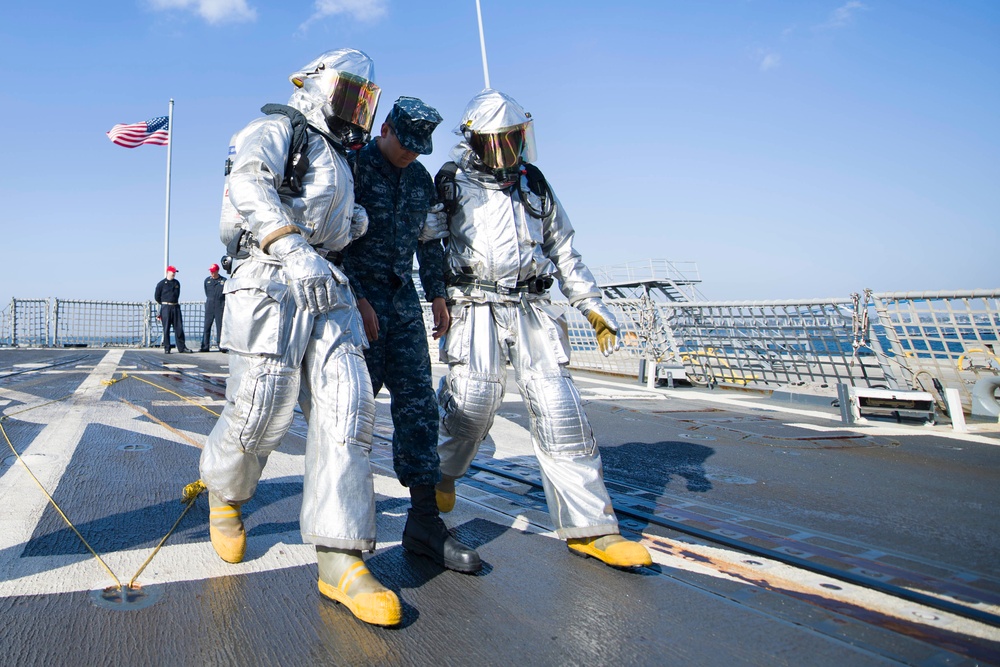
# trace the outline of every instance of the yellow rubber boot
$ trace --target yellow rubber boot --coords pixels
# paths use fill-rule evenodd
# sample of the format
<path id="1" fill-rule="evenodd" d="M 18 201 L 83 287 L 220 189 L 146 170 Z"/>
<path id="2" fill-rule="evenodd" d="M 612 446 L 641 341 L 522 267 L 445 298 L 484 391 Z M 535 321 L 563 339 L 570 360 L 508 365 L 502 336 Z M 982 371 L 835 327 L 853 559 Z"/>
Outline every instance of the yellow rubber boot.
<path id="1" fill-rule="evenodd" d="M 318 588 L 322 595 L 344 605 L 359 619 L 367 623 L 383 626 L 395 626 L 401 622 L 402 612 L 400 600 L 394 592 L 384 587 L 368 570 L 361 556 L 361 551 L 336 549 L 317 546 L 317 559 L 319 570 Z"/>
<path id="2" fill-rule="evenodd" d="M 455 481 L 457 478 L 446 475 L 442 475 L 441 481 L 435 486 L 435 494 L 436 502 L 439 512 L 443 513 L 447 513 L 453 510 L 456 502 Z"/>
<path id="3" fill-rule="evenodd" d="M 212 544 L 218 555 L 225 561 L 231 563 L 238 563 L 242 561 L 246 550 L 246 535 L 241 516 L 240 504 L 228 503 L 217 496 L 213 493 L 209 493 L 209 504 L 210 508 L 209 527 Z"/>
<path id="4" fill-rule="evenodd" d="M 636 542 L 629 541 L 617 534 L 587 538 L 569 539 L 566 544 L 572 552 L 580 555 L 593 557 L 611 566 L 625 568 L 647 566 L 652 564 L 651 556 L 644 546 Z"/>

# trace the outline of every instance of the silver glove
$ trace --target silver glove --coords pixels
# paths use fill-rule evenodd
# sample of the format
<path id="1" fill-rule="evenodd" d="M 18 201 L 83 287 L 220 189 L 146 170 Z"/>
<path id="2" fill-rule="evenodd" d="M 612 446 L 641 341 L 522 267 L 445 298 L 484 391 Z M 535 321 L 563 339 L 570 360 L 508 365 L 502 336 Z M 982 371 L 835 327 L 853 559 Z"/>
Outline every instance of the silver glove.
<path id="1" fill-rule="evenodd" d="M 346 284 L 346 278 L 338 271 L 339 276 L 334 273 L 332 264 L 317 253 L 300 234 L 291 234 L 279 238 L 270 245 L 268 252 L 282 263 L 284 272 L 297 307 L 315 314 L 325 313 L 331 310 L 336 299 L 336 286 L 342 277 Z"/>
<path id="2" fill-rule="evenodd" d="M 448 217 L 443 204 L 439 203 L 432 206 L 429 210 L 417 241 L 424 242 L 449 237 Z"/>
<path id="3" fill-rule="evenodd" d="M 599 348 L 604 356 L 608 356 L 616 350 L 621 348 L 621 342 L 617 335 L 620 328 L 616 319 L 600 298 L 591 297 L 583 299 L 574 305 L 584 314 L 595 330 Z"/>
<path id="4" fill-rule="evenodd" d="M 369 218 L 366 210 L 360 205 L 356 204 L 354 205 L 350 228 L 350 237 L 351 241 L 356 240 L 364 235 L 367 231 L 369 224 Z"/>

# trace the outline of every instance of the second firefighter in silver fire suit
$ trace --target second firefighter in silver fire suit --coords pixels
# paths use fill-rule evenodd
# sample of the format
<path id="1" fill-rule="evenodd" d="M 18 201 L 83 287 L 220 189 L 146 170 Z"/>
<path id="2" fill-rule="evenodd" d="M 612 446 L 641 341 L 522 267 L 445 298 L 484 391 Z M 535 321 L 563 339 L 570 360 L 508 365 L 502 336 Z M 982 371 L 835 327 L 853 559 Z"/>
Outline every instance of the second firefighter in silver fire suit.
<path id="1" fill-rule="evenodd" d="M 533 164 L 532 119 L 514 99 L 488 88 L 472 99 L 463 114 L 458 131 L 464 138 L 452 151 L 453 169 L 446 164 L 438 174 L 439 194 L 446 207 L 448 292 L 452 322 L 441 354 L 450 367 L 437 392 L 441 411 L 439 450 L 443 478 L 436 491 L 440 510 L 449 511 L 455 503 L 455 480 L 465 474 L 491 426 L 504 394 L 508 361 L 531 418 L 531 434 L 553 525 L 572 551 L 622 568 L 651 564 L 649 553 L 642 545 L 623 539 L 603 479 L 600 454 L 578 392 L 568 372 L 569 348 L 565 319 L 550 305 L 548 289 L 556 280 L 569 302 L 583 312 L 595 329 L 599 345 L 606 355 L 616 347 L 617 322 L 601 298 L 601 291 L 573 245 L 574 230 L 554 193 Z"/>
<path id="2" fill-rule="evenodd" d="M 352 173 L 345 157 L 347 147 L 362 143 L 371 126 L 379 95 L 371 59 L 359 50 L 341 49 L 325 53 L 289 77 L 296 88 L 288 104 L 308 119 L 307 142 L 297 163 L 308 168 L 295 172 L 296 190 L 291 192 L 289 155 L 298 116 L 272 113 L 253 121 L 235 137 L 227 194 L 249 235 L 249 257 L 237 266 L 225 286 L 226 302 L 221 347 L 228 348 L 230 370 L 223 413 L 209 437 L 200 460 L 201 479 L 209 492 L 211 541 L 218 554 L 228 562 L 240 562 L 247 543 L 239 506 L 253 496 L 268 458 L 290 426 L 296 401 L 308 421 L 303 496 L 300 519 L 303 542 L 316 544 L 320 593 L 347 606 L 356 617 L 377 625 L 396 625 L 402 618 L 397 594 L 383 587 L 366 568 L 361 552 L 375 549 L 375 496 L 369 458 L 375 406 L 363 352 L 366 343 L 363 326 L 346 276 L 326 258 L 328 252 L 341 250 L 367 227 L 363 209 L 355 208 Z"/>

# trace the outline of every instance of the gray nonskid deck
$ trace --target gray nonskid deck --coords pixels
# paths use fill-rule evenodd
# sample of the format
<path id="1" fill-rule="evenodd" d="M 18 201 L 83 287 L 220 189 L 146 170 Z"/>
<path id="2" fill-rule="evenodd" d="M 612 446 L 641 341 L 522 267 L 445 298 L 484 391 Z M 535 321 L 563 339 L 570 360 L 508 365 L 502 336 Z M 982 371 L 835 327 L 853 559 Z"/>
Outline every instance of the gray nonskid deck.
<path id="1" fill-rule="evenodd" d="M 774 540 L 773 547 L 811 546 L 829 559 L 852 557 L 995 595 L 997 438 L 989 434 L 956 437 L 945 431 L 881 424 L 845 431 L 822 411 L 794 409 L 728 393 L 678 390 L 651 395 L 627 381 L 578 376 L 605 459 L 606 476 L 618 507 L 639 513 L 622 517 L 623 530 L 641 534 L 654 555 L 654 567 L 626 573 L 574 556 L 552 535 L 532 460 L 528 421 L 513 384 L 472 474 L 459 485 L 459 504 L 445 519 L 460 538 L 479 549 L 487 566 L 479 577 L 446 572 L 400 548 L 399 539 L 409 501 L 392 474 L 387 395 L 381 395 L 372 457 L 378 503 L 379 546 L 368 565 L 404 602 L 404 624 L 389 630 L 366 626 L 316 592 L 314 554 L 297 533 L 304 430 L 299 422 L 269 463 L 256 498 L 245 506 L 249 542 L 246 562 L 233 566 L 219 560 L 208 541 L 206 501 L 201 497 L 138 580 L 155 601 L 141 609 L 117 610 L 95 604 L 95 593 L 113 583 L 17 463 L 7 457 L 0 469 L 0 611 L 0 653 L 8 664 L 300 664 L 308 661 L 350 664 L 563 664 L 570 662 L 649 664 L 970 664 L 1000 661 L 1000 637 L 997 628 L 844 585 L 833 591 L 829 579 L 677 533 L 654 523 L 672 514 L 715 530 Z M 217 353 L 166 357 L 154 351 L 0 350 L 0 405 L 5 430 L 26 462 L 120 579 L 128 580 L 181 513 L 180 489 L 196 477 L 199 448 L 222 405 L 226 357 Z M 918 493 L 952 487 L 950 496 L 936 496 L 921 513 L 912 507 L 870 507 L 873 479 L 882 474 L 894 484 L 907 475 Z M 906 489 L 888 489 L 880 499 L 910 503 Z M 525 477 L 524 483 L 488 471 L 490 466 Z M 109 386 L 100 383 L 124 372 L 134 377 Z M 171 390 L 188 401 L 138 380 L 139 376 Z M 856 479 L 830 481 L 832 469 Z"/>

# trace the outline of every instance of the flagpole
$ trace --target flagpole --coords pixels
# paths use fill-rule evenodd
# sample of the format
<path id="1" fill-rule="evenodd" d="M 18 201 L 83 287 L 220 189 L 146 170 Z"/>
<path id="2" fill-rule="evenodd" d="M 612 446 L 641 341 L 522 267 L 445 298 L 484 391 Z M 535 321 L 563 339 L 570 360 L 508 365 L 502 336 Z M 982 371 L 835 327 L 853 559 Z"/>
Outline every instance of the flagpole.
<path id="1" fill-rule="evenodd" d="M 170 188 L 171 166 L 171 158 L 174 128 L 173 123 L 173 114 L 174 100 L 171 98 L 169 102 L 168 121 L 167 163 L 166 176 L 166 198 L 165 221 L 164 260 L 163 271 L 169 264 L 169 239 L 170 217 Z"/>
<path id="2" fill-rule="evenodd" d="M 491 88 L 490 84 L 484 35 L 480 0 L 476 0 L 477 13 L 481 51 L 485 83 L 485 88 Z"/>

